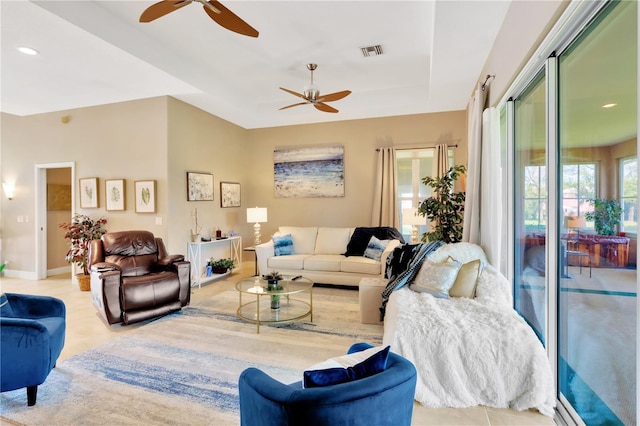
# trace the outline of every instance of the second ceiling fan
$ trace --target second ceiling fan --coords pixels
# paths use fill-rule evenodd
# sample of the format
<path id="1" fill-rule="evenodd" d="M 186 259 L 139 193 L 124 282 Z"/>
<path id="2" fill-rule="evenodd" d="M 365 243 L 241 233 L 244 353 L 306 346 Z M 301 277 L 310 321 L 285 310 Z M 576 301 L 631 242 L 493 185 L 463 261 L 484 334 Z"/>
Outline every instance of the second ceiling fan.
<path id="1" fill-rule="evenodd" d="M 321 95 L 318 87 L 313 84 L 313 71 L 317 68 L 317 64 L 309 63 L 307 66 L 311 73 L 311 82 L 310 86 L 304 88 L 304 95 L 282 87 L 280 89 L 295 96 L 300 97 L 306 101 L 293 104 L 280 108 L 280 110 L 302 105 L 311 104 L 317 109 L 324 112 L 333 113 L 339 112 L 338 110 L 325 103 L 340 100 L 352 93 L 350 90 L 346 90 L 325 95 Z"/>

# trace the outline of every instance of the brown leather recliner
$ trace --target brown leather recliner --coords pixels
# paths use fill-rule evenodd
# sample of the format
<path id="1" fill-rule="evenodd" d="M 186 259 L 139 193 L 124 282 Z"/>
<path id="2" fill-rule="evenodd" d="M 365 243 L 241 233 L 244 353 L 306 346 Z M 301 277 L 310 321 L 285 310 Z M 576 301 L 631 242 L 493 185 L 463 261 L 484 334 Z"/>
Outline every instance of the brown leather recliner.
<path id="1" fill-rule="evenodd" d="M 88 266 L 91 274 L 91 290 L 93 303 L 98 311 L 109 324 L 121 322 L 128 324 L 164 315 L 178 310 L 190 303 L 190 262 L 184 260 L 184 255 L 168 255 L 163 241 L 147 231 L 123 231 L 104 234 L 100 240 L 93 240 L 90 245 Z"/>

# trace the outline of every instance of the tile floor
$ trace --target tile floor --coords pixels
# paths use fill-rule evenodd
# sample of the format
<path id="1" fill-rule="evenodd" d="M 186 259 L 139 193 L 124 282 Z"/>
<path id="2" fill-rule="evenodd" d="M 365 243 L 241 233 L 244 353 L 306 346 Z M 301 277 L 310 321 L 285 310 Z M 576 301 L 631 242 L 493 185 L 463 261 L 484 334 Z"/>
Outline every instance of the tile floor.
<path id="1" fill-rule="evenodd" d="M 81 291 L 68 275 L 60 275 L 37 281 L 8 278 L 4 277 L 0 278 L 0 291 L 56 296 L 65 302 L 67 309 L 67 329 L 66 342 L 60 359 L 65 359 L 144 325 L 144 323 L 125 327 L 120 325 L 107 326 L 96 313 L 90 299 L 90 293 Z M 416 403 L 415 406 L 412 424 L 421 426 L 468 425 L 488 426 L 499 425 L 509 426 L 524 425 L 554 425 L 554 420 L 533 410 L 523 412 L 507 409 L 498 409 L 480 406 L 462 409 L 446 408 L 426 408 Z M 191 304 L 214 296 L 233 287 L 236 281 L 246 276 L 253 275 L 254 267 L 253 261 L 245 261 L 240 271 L 225 279 L 206 284 L 200 288 L 192 288 Z"/>

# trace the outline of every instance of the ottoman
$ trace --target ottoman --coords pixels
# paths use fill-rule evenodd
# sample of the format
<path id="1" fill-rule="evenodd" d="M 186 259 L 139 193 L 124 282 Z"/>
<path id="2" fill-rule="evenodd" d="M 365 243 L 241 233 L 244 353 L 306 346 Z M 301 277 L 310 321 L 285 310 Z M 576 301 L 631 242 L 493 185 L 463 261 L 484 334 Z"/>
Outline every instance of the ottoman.
<path id="1" fill-rule="evenodd" d="M 380 317 L 380 309 L 382 302 L 382 293 L 386 286 L 388 280 L 381 278 L 368 278 L 362 278 L 359 284 L 359 299 L 361 323 L 366 324 L 381 324 Z"/>

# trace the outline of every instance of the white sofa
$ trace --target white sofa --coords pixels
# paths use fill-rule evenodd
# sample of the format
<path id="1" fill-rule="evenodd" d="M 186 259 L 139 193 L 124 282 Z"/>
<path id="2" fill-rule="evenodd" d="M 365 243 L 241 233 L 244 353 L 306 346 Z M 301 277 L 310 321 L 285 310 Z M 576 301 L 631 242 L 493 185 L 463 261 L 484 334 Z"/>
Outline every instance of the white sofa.
<path id="1" fill-rule="evenodd" d="M 273 235 L 282 236 L 290 234 L 293 240 L 294 254 L 276 256 L 272 240 L 259 245 L 255 248 L 256 260 L 259 269 L 259 273 L 263 275 L 273 271 L 288 275 L 301 275 L 317 283 L 353 286 L 358 286 L 362 278 L 369 277 L 383 277 L 387 255 L 401 242 L 394 239 L 389 242 L 379 261 L 362 256 L 344 256 L 355 228 L 307 227 L 280 226 L 278 231 Z"/>

